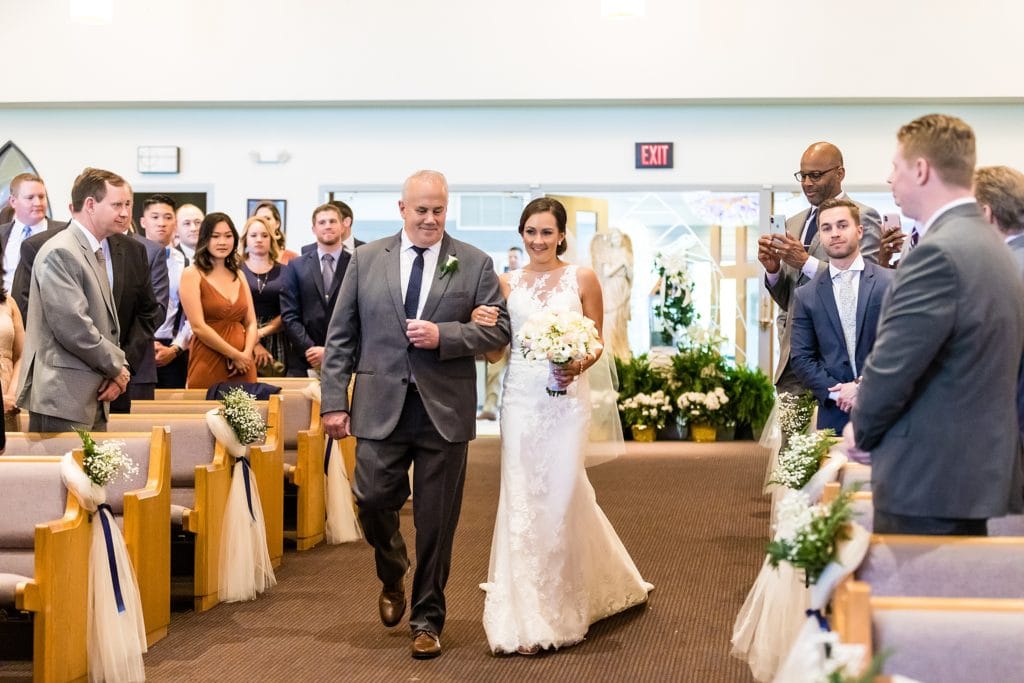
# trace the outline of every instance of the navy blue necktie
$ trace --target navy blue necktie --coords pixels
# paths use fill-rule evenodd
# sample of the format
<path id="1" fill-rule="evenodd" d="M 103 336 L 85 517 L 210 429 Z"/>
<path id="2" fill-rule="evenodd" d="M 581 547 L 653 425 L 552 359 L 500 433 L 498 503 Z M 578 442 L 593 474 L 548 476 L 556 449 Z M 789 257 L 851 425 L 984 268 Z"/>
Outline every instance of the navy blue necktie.
<path id="1" fill-rule="evenodd" d="M 412 248 L 417 252 L 411 269 L 405 297 L 405 313 L 407 319 L 415 319 L 417 314 L 418 307 L 425 261 L 424 258 L 424 253 L 428 249 L 425 247 L 412 246 Z"/>
<path id="2" fill-rule="evenodd" d="M 812 241 L 818 230 L 817 208 L 815 207 L 811 209 L 811 217 L 806 229 L 805 236 L 803 241 L 805 247 L 809 248 Z"/>

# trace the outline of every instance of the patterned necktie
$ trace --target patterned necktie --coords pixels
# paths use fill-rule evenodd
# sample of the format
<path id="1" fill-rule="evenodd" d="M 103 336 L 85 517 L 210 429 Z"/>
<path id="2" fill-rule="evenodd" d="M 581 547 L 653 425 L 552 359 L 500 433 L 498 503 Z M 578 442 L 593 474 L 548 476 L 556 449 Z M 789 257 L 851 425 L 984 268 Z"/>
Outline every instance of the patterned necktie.
<path id="1" fill-rule="evenodd" d="M 915 224 L 915 226 L 912 229 L 910 235 L 910 246 L 908 252 L 914 249 L 918 244 L 920 238 L 920 234 Z"/>
<path id="2" fill-rule="evenodd" d="M 837 307 L 842 326 L 853 375 L 857 376 L 855 349 L 856 339 L 856 299 L 853 284 L 853 270 L 847 270 L 837 274 L 834 279 L 834 290 Z"/>
<path id="3" fill-rule="evenodd" d="M 104 276 L 103 279 L 108 286 L 107 293 L 112 297 L 112 277 L 107 269 L 107 261 L 102 247 L 100 247 L 95 253 L 99 267 Z"/>
<path id="4" fill-rule="evenodd" d="M 329 298 L 334 274 L 334 256 L 331 254 L 324 254 L 322 258 L 322 275 L 325 298 Z"/>
<path id="5" fill-rule="evenodd" d="M 811 243 L 818 230 L 817 207 L 812 207 L 810 217 L 810 219 L 805 232 L 804 242 L 804 246 L 809 249 Z"/>
<path id="6" fill-rule="evenodd" d="M 413 246 L 412 248 L 417 252 L 410 273 L 405 298 L 405 313 L 407 319 L 416 319 L 419 306 L 419 300 L 425 261 L 424 254 L 427 249 L 426 247 Z"/>
<path id="7" fill-rule="evenodd" d="M 27 239 L 32 236 L 32 229 L 29 225 L 24 225 L 22 232 L 22 239 L 23 241 Z"/>

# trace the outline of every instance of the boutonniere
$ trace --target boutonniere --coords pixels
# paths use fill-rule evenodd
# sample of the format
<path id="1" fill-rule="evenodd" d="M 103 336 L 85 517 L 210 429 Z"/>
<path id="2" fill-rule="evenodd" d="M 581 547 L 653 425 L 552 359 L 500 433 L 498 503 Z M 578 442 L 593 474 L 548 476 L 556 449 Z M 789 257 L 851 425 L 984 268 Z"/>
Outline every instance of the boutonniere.
<path id="1" fill-rule="evenodd" d="M 442 279 L 446 275 L 454 273 L 458 270 L 459 262 L 458 258 L 453 255 L 449 255 L 447 259 L 441 268 Z"/>

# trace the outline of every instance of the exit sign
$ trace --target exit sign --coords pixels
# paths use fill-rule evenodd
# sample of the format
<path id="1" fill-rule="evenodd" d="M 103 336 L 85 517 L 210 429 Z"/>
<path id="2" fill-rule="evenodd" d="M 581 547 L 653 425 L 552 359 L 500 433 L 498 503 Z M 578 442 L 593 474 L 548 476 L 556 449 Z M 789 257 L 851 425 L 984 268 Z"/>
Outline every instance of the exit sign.
<path id="1" fill-rule="evenodd" d="M 673 168 L 673 143 L 669 142 L 639 142 L 635 144 L 635 168 L 639 169 L 656 168 Z"/>

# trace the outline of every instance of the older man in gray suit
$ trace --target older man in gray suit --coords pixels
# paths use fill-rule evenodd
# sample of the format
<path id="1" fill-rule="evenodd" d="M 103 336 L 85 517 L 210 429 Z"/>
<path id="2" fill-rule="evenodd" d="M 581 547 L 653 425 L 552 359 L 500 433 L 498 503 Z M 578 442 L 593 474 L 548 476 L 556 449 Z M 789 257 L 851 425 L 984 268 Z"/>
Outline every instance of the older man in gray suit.
<path id="1" fill-rule="evenodd" d="M 29 411 L 29 431 L 57 432 L 75 429 L 105 430 L 109 402 L 126 390 L 130 377 L 124 352 L 118 347 L 119 325 L 112 290 L 113 274 L 107 237 L 122 231 L 130 216 L 130 190 L 122 178 L 108 171 L 86 168 L 75 181 L 72 190 L 72 220 L 68 228 L 56 235 L 39 249 L 32 272 L 28 322 L 22 366 L 22 391 L 17 404 Z"/>
<path id="2" fill-rule="evenodd" d="M 780 309 L 777 323 L 779 327 L 779 361 L 774 378 L 779 392 L 801 393 L 805 388 L 789 365 L 791 350 L 791 329 L 789 324 L 789 310 L 795 290 L 828 268 L 828 257 L 818 233 L 818 206 L 826 200 L 848 198 L 842 187 L 845 171 L 842 153 L 835 145 L 827 142 L 818 142 L 809 146 L 801 158 L 799 171 L 794 174 L 811 206 L 786 220 L 786 232 L 760 236 L 758 257 L 765 269 L 765 284 L 770 294 Z M 875 261 L 880 239 L 880 218 L 877 210 L 854 201 L 860 213 L 863 231 L 860 243 L 860 253 L 866 260 Z"/>
<path id="3" fill-rule="evenodd" d="M 976 153 L 973 131 L 963 120 L 932 113 L 901 127 L 889 182 L 897 205 L 920 225 L 920 241 L 900 265 L 882 311 L 876 343 L 866 365 L 852 417 L 857 447 L 872 453 L 875 532 L 884 533 L 985 535 L 988 519 L 1021 510 L 1024 484 L 1016 410 L 1017 379 L 1024 346 L 1024 284 L 1008 249 L 986 223 L 971 190 Z"/>
<path id="4" fill-rule="evenodd" d="M 353 434 L 358 438 L 355 490 L 366 540 L 374 547 L 377 573 L 384 586 L 379 599 L 380 616 L 386 627 L 398 624 L 405 610 L 404 577 L 410 564 L 399 526 L 399 512 L 409 495 L 408 470 L 413 463 L 417 565 L 413 581 L 411 617 L 412 657 L 424 659 L 441 655 L 440 635 L 446 620 L 444 589 L 449 571 L 454 534 L 461 505 L 468 441 L 475 437 L 476 379 L 474 356 L 506 346 L 510 337 L 508 316 L 491 260 L 485 253 L 444 233 L 448 191 L 443 174 L 422 170 L 406 180 L 399 205 L 405 228 L 398 234 L 359 247 L 351 259 L 328 330 L 322 373 L 322 409 L 325 432 L 334 439 Z M 495 327 L 484 327 L 470 321 L 473 309 L 481 305 L 497 307 Z M 349 381 L 356 376 L 351 402 L 348 396 Z"/>

